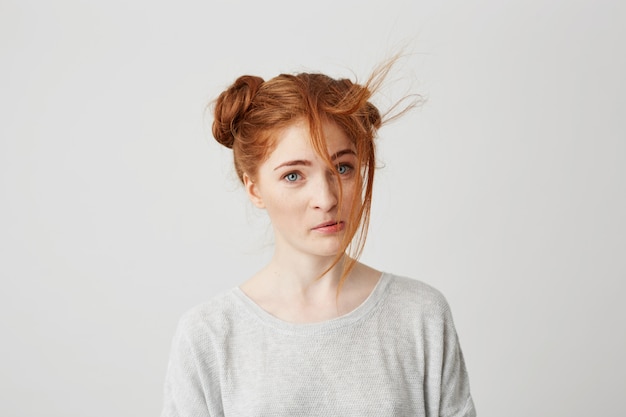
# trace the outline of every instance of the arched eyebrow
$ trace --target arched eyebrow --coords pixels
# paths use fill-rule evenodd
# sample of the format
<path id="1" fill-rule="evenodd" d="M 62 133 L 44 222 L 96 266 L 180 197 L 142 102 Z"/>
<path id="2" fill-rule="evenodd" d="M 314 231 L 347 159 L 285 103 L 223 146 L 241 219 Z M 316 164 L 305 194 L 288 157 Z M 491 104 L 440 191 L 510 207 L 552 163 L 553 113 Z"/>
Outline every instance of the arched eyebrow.
<path id="1" fill-rule="evenodd" d="M 356 154 L 354 150 L 348 148 L 337 152 L 331 156 L 331 160 L 333 161 L 344 155 L 349 154 L 356 156 Z"/>
<path id="2" fill-rule="evenodd" d="M 282 163 L 273 169 L 275 171 L 281 168 L 291 166 L 310 166 L 311 162 L 307 160 L 292 160 L 294 161 L 289 161 Z"/>
<path id="3" fill-rule="evenodd" d="M 293 160 L 291 161 L 287 161 L 275 167 L 274 171 L 284 167 L 295 166 L 310 166 L 312 163 L 308 160 Z M 348 149 L 341 150 L 331 155 L 331 160 L 333 161 L 345 155 L 352 155 L 357 156 L 354 150 L 347 148 Z"/>

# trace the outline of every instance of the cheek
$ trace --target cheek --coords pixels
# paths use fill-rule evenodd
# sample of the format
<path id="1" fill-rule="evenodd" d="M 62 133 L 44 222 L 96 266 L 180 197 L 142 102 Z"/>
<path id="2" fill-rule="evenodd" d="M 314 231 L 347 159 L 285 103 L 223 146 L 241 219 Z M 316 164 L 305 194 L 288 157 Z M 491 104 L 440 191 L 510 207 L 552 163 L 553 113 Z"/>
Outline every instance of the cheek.
<path id="1" fill-rule="evenodd" d="M 285 223 L 300 218 L 297 204 L 294 198 L 289 198 L 283 195 L 275 195 L 266 201 L 266 210 L 270 219 L 274 223 Z"/>
<path id="2" fill-rule="evenodd" d="M 344 211 L 344 216 L 348 213 L 354 212 L 359 210 L 361 205 L 361 201 L 356 194 L 356 188 L 354 183 L 344 183 L 343 186 L 341 203 L 340 211 Z M 355 203 L 353 206 L 353 199 L 355 198 L 359 199 Z"/>
<path id="3" fill-rule="evenodd" d="M 347 203 L 350 203 L 355 196 L 355 195 L 357 191 L 356 181 L 348 181 L 343 184 L 343 201 Z"/>

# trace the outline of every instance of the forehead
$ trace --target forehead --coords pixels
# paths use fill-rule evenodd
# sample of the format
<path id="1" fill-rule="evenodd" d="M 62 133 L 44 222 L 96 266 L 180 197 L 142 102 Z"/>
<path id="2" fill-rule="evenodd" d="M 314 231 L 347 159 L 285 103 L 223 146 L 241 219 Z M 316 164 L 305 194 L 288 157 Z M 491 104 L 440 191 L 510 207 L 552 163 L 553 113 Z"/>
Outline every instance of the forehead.
<path id="1" fill-rule="evenodd" d="M 279 162 L 289 159 L 304 159 L 308 160 L 321 159 L 315 151 L 311 142 L 311 137 L 308 125 L 305 120 L 300 120 L 289 125 L 277 133 L 273 149 L 268 156 L 266 162 L 270 163 Z M 324 138 L 329 156 L 339 151 L 347 149 L 355 150 L 356 149 L 343 130 L 333 122 L 323 122 L 322 127 Z"/>

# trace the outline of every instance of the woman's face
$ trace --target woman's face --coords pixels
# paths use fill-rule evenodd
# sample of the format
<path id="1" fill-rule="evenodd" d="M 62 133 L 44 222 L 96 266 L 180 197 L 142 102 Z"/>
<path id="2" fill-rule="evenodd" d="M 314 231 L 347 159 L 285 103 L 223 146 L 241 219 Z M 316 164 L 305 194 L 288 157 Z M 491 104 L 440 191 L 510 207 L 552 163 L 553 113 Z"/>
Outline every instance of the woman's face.
<path id="1" fill-rule="evenodd" d="M 254 181 L 244 174 L 244 183 L 251 201 L 258 207 L 266 209 L 273 225 L 275 237 L 276 250 L 283 252 L 287 251 L 318 256 L 335 256 L 341 247 L 341 241 L 346 230 L 349 219 L 349 211 L 356 188 L 356 169 L 357 159 L 354 147 L 346 135 L 336 124 L 327 122 L 322 125 L 329 155 L 342 183 L 342 198 L 339 202 L 339 187 L 337 178 L 312 147 L 307 123 L 303 120 L 290 125 L 278 133 L 275 147 L 269 156 L 259 167 Z"/>

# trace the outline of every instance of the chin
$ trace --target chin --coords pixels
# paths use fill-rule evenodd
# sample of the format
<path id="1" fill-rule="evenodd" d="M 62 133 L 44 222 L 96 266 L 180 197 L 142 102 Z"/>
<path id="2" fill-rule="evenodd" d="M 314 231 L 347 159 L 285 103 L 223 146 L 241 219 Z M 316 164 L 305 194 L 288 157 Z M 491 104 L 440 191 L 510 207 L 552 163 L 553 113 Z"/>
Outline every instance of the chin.
<path id="1" fill-rule="evenodd" d="M 311 250 L 311 252 L 310 253 L 320 257 L 335 257 L 340 253 L 341 249 L 340 245 L 336 244 L 331 247 L 321 248 L 317 248 L 317 250 Z"/>
<path id="2" fill-rule="evenodd" d="M 342 250 L 341 241 L 343 236 L 338 236 L 334 239 L 326 239 L 323 241 L 318 243 L 315 248 L 311 247 L 312 252 L 317 252 L 321 256 L 336 257 Z"/>

